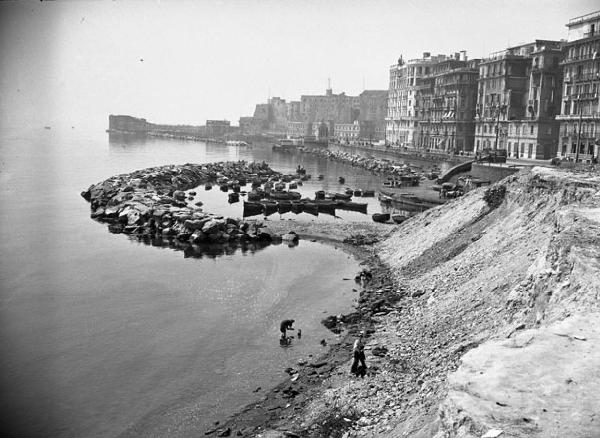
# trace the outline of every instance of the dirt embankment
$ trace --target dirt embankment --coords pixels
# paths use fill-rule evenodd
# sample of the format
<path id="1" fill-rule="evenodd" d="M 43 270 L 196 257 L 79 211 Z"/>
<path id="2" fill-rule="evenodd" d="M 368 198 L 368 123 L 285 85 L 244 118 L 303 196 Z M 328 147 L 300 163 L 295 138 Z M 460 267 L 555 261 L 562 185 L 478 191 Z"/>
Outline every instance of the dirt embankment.
<path id="1" fill-rule="evenodd" d="M 299 404 L 294 402 L 296 382 L 288 381 L 280 388 L 288 401 L 268 421 L 242 431 L 245 436 L 289 436 L 480 437 L 491 431 L 490 436 L 513 437 L 538 436 L 600 437 L 600 420 L 596 418 L 600 404 L 600 333 L 597 328 L 600 322 L 600 175 L 592 172 L 534 168 L 515 175 L 490 188 L 478 189 L 448 204 L 411 218 L 374 246 L 372 263 L 381 263 L 381 278 L 363 290 L 363 323 L 372 329 L 367 344 L 367 361 L 371 373 L 363 380 L 348 376 L 350 338 L 338 347 L 339 356 L 319 377 Z M 378 293 L 386 298 L 382 307 L 373 308 Z"/>

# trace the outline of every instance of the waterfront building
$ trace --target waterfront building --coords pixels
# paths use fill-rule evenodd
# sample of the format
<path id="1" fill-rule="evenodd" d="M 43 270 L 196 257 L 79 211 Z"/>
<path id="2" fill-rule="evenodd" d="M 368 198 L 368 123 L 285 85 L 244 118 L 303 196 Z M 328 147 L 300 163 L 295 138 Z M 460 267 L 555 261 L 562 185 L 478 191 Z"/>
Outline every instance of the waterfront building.
<path id="1" fill-rule="evenodd" d="M 308 135 L 312 135 L 312 133 L 308 131 L 307 123 L 300 121 L 289 121 L 287 124 L 287 136 L 291 138 L 302 138 Z"/>
<path id="2" fill-rule="evenodd" d="M 416 148 L 415 136 L 418 129 L 418 117 L 415 112 L 420 106 L 421 91 L 430 92 L 431 86 L 431 65 L 446 59 L 445 55 L 431 56 L 430 52 L 424 52 L 422 58 L 410 60 L 406 62 L 400 57 L 397 64 L 390 67 L 390 80 L 388 94 L 388 105 L 386 121 L 386 142 L 393 147 Z"/>
<path id="3" fill-rule="evenodd" d="M 562 65 L 564 77 L 564 84 L 562 90 L 562 102 L 560 114 L 557 118 L 560 125 L 560 132 L 559 145 L 557 156 L 564 159 L 586 162 L 597 162 L 599 157 L 600 121 L 600 11 L 571 19 L 567 24 L 568 30 L 568 38 L 563 48 L 564 58 Z"/>
<path id="4" fill-rule="evenodd" d="M 477 100 L 477 80 L 479 73 L 478 65 L 480 60 L 467 60 L 466 52 L 462 51 L 432 64 L 430 68 L 430 75 L 423 77 L 423 85 L 419 93 L 419 103 L 415 110 L 415 115 L 418 125 L 418 129 L 415 135 L 415 143 L 420 150 L 449 153 L 464 153 L 473 151 L 475 127 L 474 119 Z"/>
<path id="5" fill-rule="evenodd" d="M 365 90 L 358 96 L 359 104 L 359 116 L 358 120 L 362 122 L 372 122 L 370 123 L 363 123 L 363 129 L 367 130 L 372 129 L 372 132 L 364 132 L 360 137 L 364 139 L 377 140 L 385 140 L 385 120 L 387 113 L 388 90 Z"/>
<path id="6" fill-rule="evenodd" d="M 560 63 L 562 59 L 562 45 L 561 41 L 535 40 L 534 42 L 513 47 L 493 53 L 479 63 L 478 93 L 475 134 L 475 150 L 479 151 L 500 149 L 506 150 L 508 156 L 516 158 L 546 159 L 556 156 L 559 124 L 555 118 L 560 110 L 560 93 L 562 82 Z"/>
<path id="7" fill-rule="evenodd" d="M 343 92 L 339 94 L 334 94 L 331 88 L 327 88 L 325 95 L 302 95 L 300 100 L 301 104 L 301 114 L 305 122 L 310 123 L 316 122 L 324 120 L 340 123 L 351 123 L 358 118 L 359 108 L 359 102 L 358 97 L 348 96 Z"/>
<path id="8" fill-rule="evenodd" d="M 288 122 L 302 122 L 303 120 L 302 114 L 301 111 L 301 102 L 299 101 L 290 101 L 287 105 L 287 118 Z"/>
<path id="9" fill-rule="evenodd" d="M 206 120 L 206 136 L 209 138 L 215 138 L 222 137 L 230 131 L 230 122 L 226 120 Z"/>
<path id="10" fill-rule="evenodd" d="M 356 120 L 352 123 L 335 123 L 334 126 L 333 137 L 339 141 L 348 143 L 358 141 L 358 140 L 371 141 L 375 139 L 375 122 L 367 120 Z"/>
<path id="11" fill-rule="evenodd" d="M 258 135 L 268 128 L 261 120 L 251 117 L 240 117 L 239 122 L 240 133 L 247 135 Z"/>

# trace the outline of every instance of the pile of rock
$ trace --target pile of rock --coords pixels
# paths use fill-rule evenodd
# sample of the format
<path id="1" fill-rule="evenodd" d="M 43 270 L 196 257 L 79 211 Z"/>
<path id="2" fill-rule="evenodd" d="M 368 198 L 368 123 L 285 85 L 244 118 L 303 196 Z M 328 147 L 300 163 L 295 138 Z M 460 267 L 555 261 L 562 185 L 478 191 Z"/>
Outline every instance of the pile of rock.
<path id="1" fill-rule="evenodd" d="M 402 162 L 398 162 L 370 157 L 366 157 L 362 155 L 341 151 L 332 151 L 327 149 L 311 148 L 306 147 L 298 149 L 303 152 L 316 155 L 329 160 L 341 162 L 368 170 L 375 174 L 390 176 L 401 176 L 415 173 L 411 168 Z"/>
<path id="2" fill-rule="evenodd" d="M 204 212 L 200 206 L 188 206 L 186 199 L 194 199 L 190 191 L 187 195 L 185 191 L 202 184 L 220 179 L 241 180 L 279 175 L 263 163 L 248 163 L 241 161 L 204 164 L 171 165 L 139 170 L 129 174 L 118 175 L 91 186 L 80 194 L 91 203 L 92 218 L 109 224 L 109 230 L 114 233 L 122 233 L 146 236 L 158 235 L 176 239 L 180 242 L 188 242 L 192 244 L 256 241 L 272 241 L 272 235 L 260 231 L 260 225 L 254 223 Z"/>

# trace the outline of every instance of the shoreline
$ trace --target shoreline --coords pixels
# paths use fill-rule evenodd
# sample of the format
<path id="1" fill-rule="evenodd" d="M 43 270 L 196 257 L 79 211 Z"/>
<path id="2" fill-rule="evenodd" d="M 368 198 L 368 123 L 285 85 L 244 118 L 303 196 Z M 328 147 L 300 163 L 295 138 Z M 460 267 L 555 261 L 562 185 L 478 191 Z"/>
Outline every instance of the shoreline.
<path id="1" fill-rule="evenodd" d="M 297 234 L 301 240 L 315 241 L 331 246 L 353 256 L 373 276 L 369 282 L 360 288 L 360 299 L 352 312 L 341 316 L 329 315 L 323 320 L 323 324 L 334 332 L 341 330 L 344 336 L 335 344 L 330 344 L 324 353 L 308 362 L 299 364 L 287 378 L 273 387 L 266 389 L 262 397 L 221 421 L 204 434 L 208 436 L 255 436 L 269 430 L 272 437 L 279 436 L 297 437 L 304 436 L 320 436 L 324 431 L 314 422 L 301 426 L 296 421 L 303 417 L 298 412 L 308 408 L 309 403 L 324 391 L 323 382 L 336 374 L 345 374 L 349 380 L 358 380 L 348 372 L 352 356 L 352 345 L 359 330 L 365 330 L 367 340 L 376 330 L 377 322 L 374 317 L 388 313 L 401 297 L 388 269 L 374 252 L 373 244 L 383 239 L 394 229 L 396 225 L 352 223 L 343 226 L 317 223 L 280 221 L 284 223 L 267 224 L 267 229 L 277 232 L 283 229 Z M 341 432 L 352 425 L 356 418 L 349 422 L 343 422 L 335 427 L 336 432 Z M 378 373 L 378 368 L 368 363 L 368 374 L 363 381 L 368 382 L 370 376 Z M 348 243 L 348 238 L 364 236 L 367 243 Z"/>
<path id="2" fill-rule="evenodd" d="M 297 372 L 291 372 L 292 377 L 265 391 L 265 397 L 247 406 L 204 434 L 218 436 L 227 436 L 233 432 L 239 436 L 259 433 L 279 422 L 278 428 L 287 427 L 300 433 L 288 431 L 288 436 L 305 436 L 314 432 L 320 437 L 317 424 L 312 422 L 304 427 L 293 422 L 298 418 L 297 412 L 306 409 L 313 400 L 323 394 L 322 382 L 342 372 L 350 380 L 349 372 L 343 365 L 351 360 L 351 347 L 358 330 L 365 330 L 368 336 L 375 332 L 376 317 L 392 311 L 395 304 L 402 296 L 401 288 L 397 288 L 388 269 L 379 259 L 372 245 L 386 238 L 398 225 L 370 222 L 321 222 L 290 220 L 268 220 L 238 221 L 231 218 L 221 219 L 206 212 L 183 206 L 183 192 L 178 205 L 177 192 L 195 187 L 215 170 L 207 171 L 215 164 L 196 167 L 189 165 L 166 166 L 141 170 L 124 175 L 119 175 L 92 186 L 81 194 L 91 204 L 92 218 L 109 224 L 109 230 L 140 237 L 156 234 L 169 237 L 169 242 L 185 244 L 201 242 L 197 236 L 202 236 L 202 241 L 215 243 L 244 242 L 279 241 L 288 237 L 319 242 L 334 246 L 352 256 L 373 275 L 371 280 L 360 288 L 360 297 L 353 311 L 338 317 L 329 314 L 323 321 L 324 325 L 335 333 L 342 333 L 342 339 L 331 346 L 320 356 L 298 366 Z M 376 375 L 379 368 L 368 363 L 368 375 Z M 252 223 L 262 225 L 263 231 L 252 232 Z M 241 171 L 232 163 L 228 163 L 233 175 Z M 353 425 L 355 418 L 346 424 L 336 426 L 336 430 Z M 110 229 L 119 225 L 119 230 Z"/>

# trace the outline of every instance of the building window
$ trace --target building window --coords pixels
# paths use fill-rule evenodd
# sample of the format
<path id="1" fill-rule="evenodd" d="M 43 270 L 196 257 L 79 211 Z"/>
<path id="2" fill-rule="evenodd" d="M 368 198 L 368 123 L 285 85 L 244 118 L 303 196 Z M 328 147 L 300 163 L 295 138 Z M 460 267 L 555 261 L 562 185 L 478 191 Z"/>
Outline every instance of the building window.
<path id="1" fill-rule="evenodd" d="M 533 144 L 531 143 L 529 143 L 528 157 L 531 158 L 532 158 L 533 150 Z"/>
<path id="2" fill-rule="evenodd" d="M 530 134 L 533 135 L 534 133 L 534 127 L 532 124 L 530 127 Z"/>

